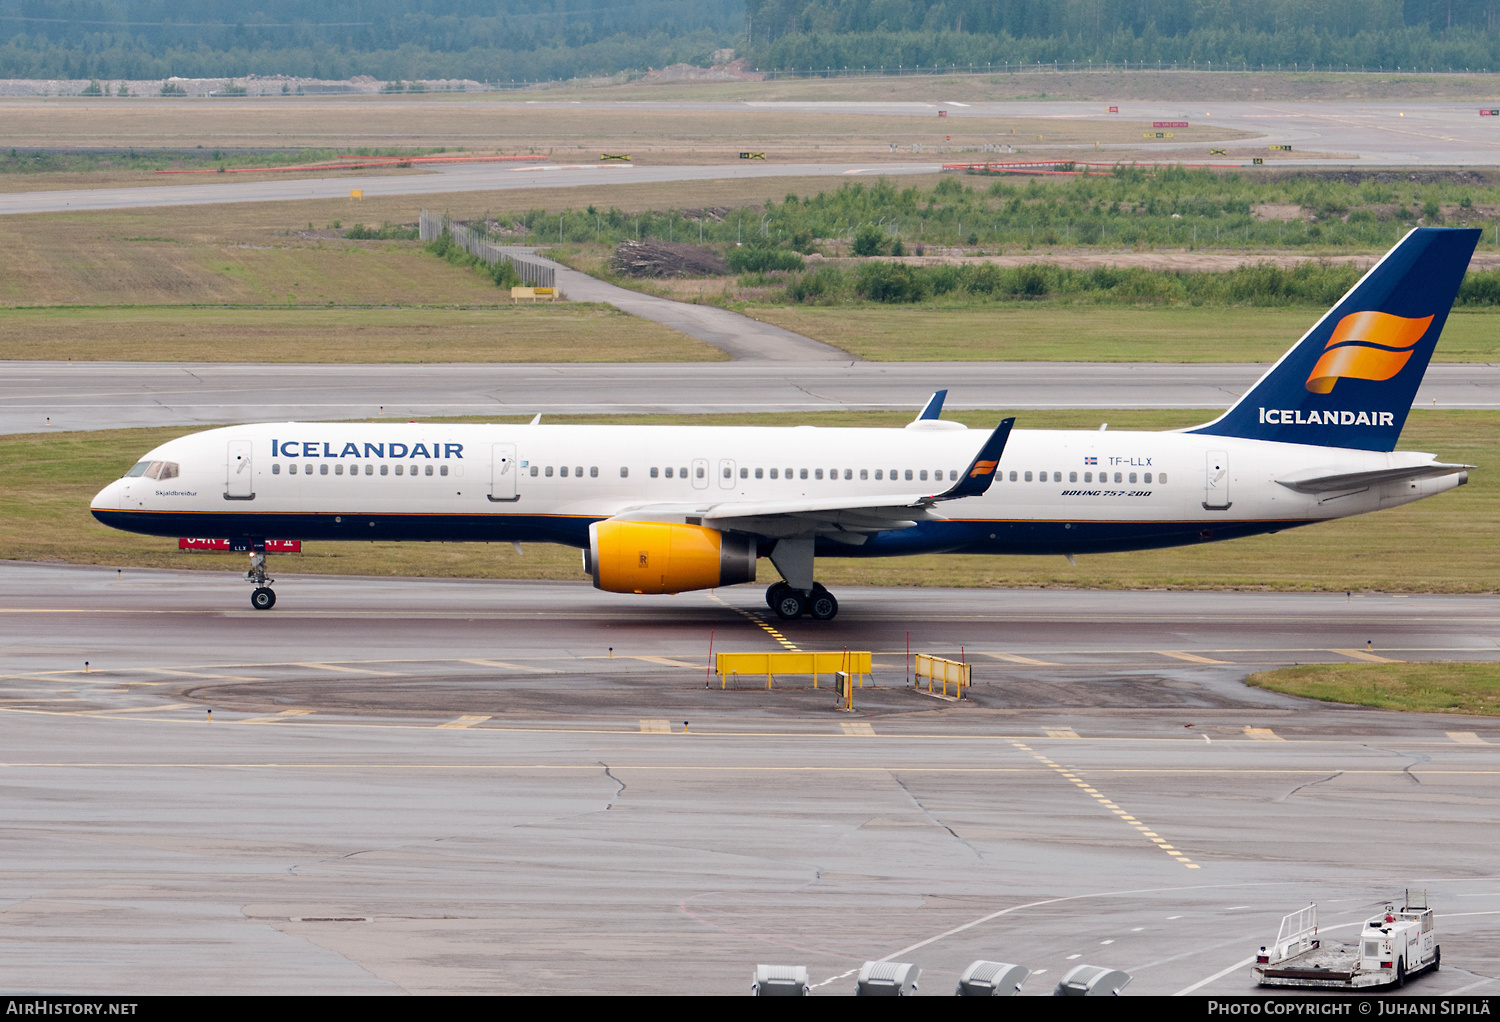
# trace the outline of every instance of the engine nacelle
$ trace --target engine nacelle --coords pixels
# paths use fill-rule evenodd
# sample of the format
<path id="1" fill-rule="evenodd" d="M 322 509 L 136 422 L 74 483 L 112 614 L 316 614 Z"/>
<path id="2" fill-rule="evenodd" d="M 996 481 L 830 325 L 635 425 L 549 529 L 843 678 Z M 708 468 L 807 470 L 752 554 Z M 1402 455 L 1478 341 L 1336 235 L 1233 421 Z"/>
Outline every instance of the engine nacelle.
<path id="1" fill-rule="evenodd" d="M 612 593 L 671 594 L 755 581 L 756 573 L 757 543 L 752 537 L 681 523 L 610 521 L 595 522 L 590 528 L 590 545 L 584 552 L 584 570 L 592 576 L 595 587 Z"/>

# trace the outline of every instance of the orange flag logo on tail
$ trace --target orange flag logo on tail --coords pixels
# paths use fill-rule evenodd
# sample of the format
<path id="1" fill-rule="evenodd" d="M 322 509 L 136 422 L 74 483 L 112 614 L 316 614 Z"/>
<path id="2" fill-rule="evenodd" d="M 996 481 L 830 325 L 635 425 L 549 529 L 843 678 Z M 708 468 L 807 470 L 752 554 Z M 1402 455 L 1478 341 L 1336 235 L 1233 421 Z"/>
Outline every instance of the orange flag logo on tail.
<path id="1" fill-rule="evenodd" d="M 976 462 L 969 474 L 970 478 L 982 477 L 993 473 L 998 463 L 997 461 L 985 460 Z"/>
<path id="2" fill-rule="evenodd" d="M 1374 311 L 1351 313 L 1339 321 L 1305 384 L 1310 393 L 1329 394 L 1340 378 L 1386 381 L 1397 375 L 1409 360 L 1417 343 L 1426 332 L 1433 317 L 1407 318 Z"/>

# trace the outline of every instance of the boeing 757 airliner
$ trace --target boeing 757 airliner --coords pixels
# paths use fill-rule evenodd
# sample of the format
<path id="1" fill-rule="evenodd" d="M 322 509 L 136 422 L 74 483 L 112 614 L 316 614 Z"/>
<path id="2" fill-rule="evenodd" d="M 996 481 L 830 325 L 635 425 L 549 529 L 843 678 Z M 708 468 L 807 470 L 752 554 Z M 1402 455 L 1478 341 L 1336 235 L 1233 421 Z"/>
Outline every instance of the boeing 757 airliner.
<path id="1" fill-rule="evenodd" d="M 269 610 L 276 600 L 264 560 L 267 540 L 545 541 L 577 546 L 595 587 L 615 593 L 674 593 L 755 581 L 759 557 L 768 557 L 781 577 L 767 592 L 768 605 L 782 618 L 833 619 L 838 601 L 814 579 L 816 557 L 873 557 L 923 553 L 1078 554 L 1175 546 L 1267 533 L 1408 503 L 1465 484 L 1470 467 L 1394 449 L 1478 238 L 1477 229 L 1416 228 L 1397 244 L 1227 412 L 1203 426 L 1165 432 L 1013 430 L 1010 417 L 982 437 L 939 417 L 943 391 L 906 428 L 593 426 L 531 425 L 284 423 L 227 427 L 186 436 L 155 448 L 94 498 L 92 512 L 105 525 L 150 535 L 221 537 L 249 556 L 253 607 Z"/>

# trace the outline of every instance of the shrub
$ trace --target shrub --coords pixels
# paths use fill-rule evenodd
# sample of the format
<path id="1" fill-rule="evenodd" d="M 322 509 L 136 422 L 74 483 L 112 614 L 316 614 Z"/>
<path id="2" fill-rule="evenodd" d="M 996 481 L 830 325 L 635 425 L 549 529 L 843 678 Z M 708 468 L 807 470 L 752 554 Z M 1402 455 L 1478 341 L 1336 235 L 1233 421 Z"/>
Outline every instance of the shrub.
<path id="1" fill-rule="evenodd" d="M 805 264 L 801 255 L 796 252 L 784 249 L 745 246 L 731 249 L 726 260 L 730 271 L 736 273 L 762 273 L 780 270 L 791 271 L 803 269 Z"/>
<path id="2" fill-rule="evenodd" d="M 879 226 L 869 223 L 860 225 L 855 234 L 853 244 L 853 255 L 865 257 L 880 255 L 884 250 L 883 232 Z"/>

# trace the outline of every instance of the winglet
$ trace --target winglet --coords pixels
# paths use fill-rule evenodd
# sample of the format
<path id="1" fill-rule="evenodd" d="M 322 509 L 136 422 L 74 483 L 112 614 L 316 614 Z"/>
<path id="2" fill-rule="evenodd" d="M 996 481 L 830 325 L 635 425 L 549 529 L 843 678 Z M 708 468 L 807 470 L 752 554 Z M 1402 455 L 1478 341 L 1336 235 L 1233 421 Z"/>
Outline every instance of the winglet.
<path id="1" fill-rule="evenodd" d="M 939 420 L 947 392 L 945 388 L 934 393 L 914 421 L 931 420 Z"/>
<path id="2" fill-rule="evenodd" d="M 1013 426 L 1016 419 L 1012 417 L 1002 420 L 988 438 L 959 481 L 947 491 L 929 498 L 931 500 L 947 500 L 981 495 L 987 491 L 993 480 Z"/>

